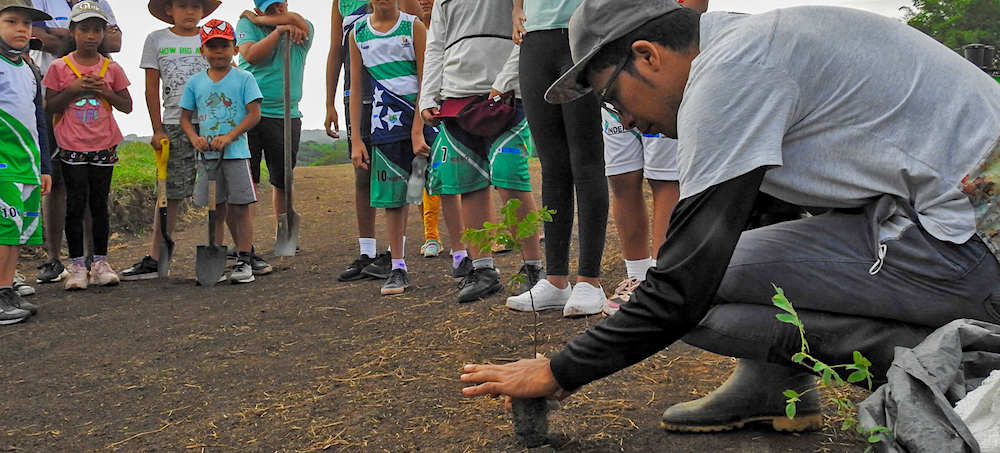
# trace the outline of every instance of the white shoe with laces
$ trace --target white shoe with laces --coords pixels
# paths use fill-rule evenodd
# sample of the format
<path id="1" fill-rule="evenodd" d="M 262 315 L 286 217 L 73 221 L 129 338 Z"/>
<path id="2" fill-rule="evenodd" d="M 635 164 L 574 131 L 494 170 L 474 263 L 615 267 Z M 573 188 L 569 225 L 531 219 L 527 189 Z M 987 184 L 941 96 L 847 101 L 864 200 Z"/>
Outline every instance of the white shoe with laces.
<path id="1" fill-rule="evenodd" d="M 112 286 L 120 284 L 120 278 L 107 261 L 102 260 L 100 261 L 96 261 L 91 265 L 90 276 L 90 284 L 100 286 Z"/>
<path id="2" fill-rule="evenodd" d="M 622 304 L 626 303 L 630 300 L 633 293 L 643 281 L 634 277 L 626 277 L 619 285 L 612 296 L 607 301 L 603 310 L 606 315 L 611 316 L 617 312 Z"/>
<path id="3" fill-rule="evenodd" d="M 595 287 L 589 283 L 585 282 L 580 282 L 573 286 L 572 294 L 566 303 L 563 312 L 564 317 L 586 316 L 601 313 L 605 305 L 607 299 L 602 287 Z"/>
<path id="4" fill-rule="evenodd" d="M 556 287 L 546 279 L 541 279 L 528 291 L 516 296 L 507 297 L 506 306 L 514 310 L 525 312 L 532 312 L 532 298 L 534 302 L 534 309 L 537 311 L 560 308 L 564 307 L 574 291 L 572 285 L 568 285 L 563 290 Z"/>

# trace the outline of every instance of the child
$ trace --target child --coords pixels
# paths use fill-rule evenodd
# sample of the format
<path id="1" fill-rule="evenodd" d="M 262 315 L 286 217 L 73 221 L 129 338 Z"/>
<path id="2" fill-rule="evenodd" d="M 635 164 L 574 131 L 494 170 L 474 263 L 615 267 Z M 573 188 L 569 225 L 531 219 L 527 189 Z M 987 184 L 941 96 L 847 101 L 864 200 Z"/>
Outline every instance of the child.
<path id="1" fill-rule="evenodd" d="M 214 19 L 201 27 L 202 53 L 210 65 L 208 69 L 191 77 L 185 87 L 180 103 L 182 109 L 181 128 L 196 149 L 202 153 L 194 195 L 196 205 L 205 206 L 209 204 L 209 178 L 217 181 L 216 203 L 219 218 L 225 218 L 235 241 L 238 253 L 237 260 L 229 277 L 232 283 L 249 283 L 255 280 L 252 266 L 253 226 L 250 207 L 257 199 L 249 167 L 250 154 L 246 134 L 260 119 L 262 93 L 252 75 L 231 65 L 236 52 L 234 29 L 229 23 Z M 216 225 L 218 238 L 222 236 L 223 224 L 219 221 Z M 193 118 L 196 111 L 200 129 L 195 129 Z"/>
<path id="2" fill-rule="evenodd" d="M 180 127 L 181 110 L 179 103 L 185 85 L 192 76 L 208 68 L 208 63 L 200 52 L 201 42 L 198 22 L 213 12 L 221 3 L 216 0 L 151 0 L 147 7 L 153 16 L 174 26 L 150 33 L 146 39 L 140 64 L 146 74 L 146 100 L 153 131 L 151 143 L 155 150 L 161 150 L 161 140 L 169 140 L 170 149 L 167 167 L 167 232 L 172 234 L 180 201 L 193 195 L 196 172 L 196 151 Z M 154 209 L 152 242 L 149 254 L 130 268 L 121 272 L 122 280 L 130 281 L 156 278 L 162 236 L 159 216 Z M 163 113 L 160 113 L 161 98 L 160 90 L 161 80 Z"/>
<path id="3" fill-rule="evenodd" d="M 440 125 L 440 133 L 434 145 L 427 182 L 428 192 L 433 195 L 460 195 L 465 226 L 478 228 L 493 217 L 490 185 L 495 186 L 504 202 L 514 197 L 523 202 L 517 212 L 520 218 L 535 209 L 528 168 L 528 144 L 531 140 L 521 101 L 515 100 L 514 114 L 499 133 L 483 136 L 465 131 L 453 117 L 441 122 L 440 110 L 451 111 L 451 117 L 461 109 L 455 106 L 487 94 L 490 99 L 511 91 L 519 98 L 517 72 L 518 50 L 510 39 L 505 38 L 512 26 L 513 3 L 508 0 L 481 0 L 474 2 L 451 2 L 448 8 L 434 9 L 426 50 L 426 75 L 423 79 L 419 105 L 423 119 L 427 124 Z M 491 254 L 472 249 L 472 270 L 466 275 L 458 298 L 458 302 L 472 302 L 500 291 L 502 287 Z M 536 233 L 524 241 L 523 248 L 525 258 L 521 268 L 531 286 L 538 280 L 541 267 L 541 251 Z M 466 262 L 465 251 L 456 250 L 453 256 L 453 275 L 458 275 Z"/>
<path id="4" fill-rule="evenodd" d="M 363 141 L 353 141 L 352 160 L 356 168 L 365 168 L 371 170 L 371 207 L 385 208 L 391 254 L 391 268 L 387 280 L 381 289 L 381 295 L 401 294 L 409 284 L 405 261 L 404 238 L 408 208 L 406 201 L 407 182 L 414 154 L 427 157 L 430 149 L 425 140 L 423 122 L 413 114 L 420 85 L 426 30 L 422 23 L 414 16 L 400 12 L 396 0 L 371 1 L 372 13 L 365 19 L 357 22 L 349 37 L 349 43 L 352 78 L 350 111 L 353 136 L 360 136 L 363 78 L 370 78 L 374 91 L 371 121 L 371 157 Z"/>
<path id="5" fill-rule="evenodd" d="M 108 242 L 110 230 L 108 200 L 114 166 L 118 160 L 116 147 L 124 139 L 112 114 L 112 107 L 128 115 L 132 109 L 132 100 L 127 89 L 129 82 L 121 66 L 101 55 L 97 50 L 103 39 L 108 20 L 100 5 L 89 0 L 78 2 L 73 8 L 70 19 L 70 30 L 77 48 L 67 56 L 53 62 L 42 82 L 47 89 L 47 111 L 58 116 L 54 125 L 67 195 L 67 207 L 65 231 L 71 260 L 69 277 L 64 281 L 64 290 L 82 290 L 88 287 L 88 272 L 84 262 L 84 213 L 87 206 L 91 209 L 94 246 L 94 261 L 89 272 L 90 284 L 101 286 L 119 284 L 119 278 L 107 261 Z"/>
<path id="6" fill-rule="evenodd" d="M 39 211 L 41 196 L 49 192 L 51 184 L 47 154 L 39 151 L 47 146 L 43 141 L 46 137 L 44 114 L 41 108 L 41 90 L 37 69 L 25 58 L 32 29 L 32 22 L 52 19 L 45 12 L 32 8 L 29 0 L 7 0 L 0 9 L 0 68 L 3 75 L 0 79 L 0 140 L 0 160 L 6 164 L 0 170 L 0 201 L 4 206 L 0 211 L 0 325 L 8 325 L 23 321 L 37 312 L 38 307 L 24 300 L 14 288 L 14 279 L 21 244 L 41 245 L 41 233 Z"/>
<path id="7" fill-rule="evenodd" d="M 255 0 L 256 10 L 244 12 L 237 24 L 237 45 L 240 51 L 240 68 L 252 73 L 262 90 L 264 98 L 261 104 L 261 121 L 248 134 L 251 157 L 251 167 L 255 183 L 259 183 L 261 158 L 265 161 L 269 172 L 275 218 L 285 213 L 284 169 L 284 84 L 282 58 L 284 35 L 286 31 L 292 41 L 291 70 L 291 87 L 292 145 L 293 167 L 298 152 L 301 130 L 301 113 L 297 105 L 302 98 L 303 76 L 307 53 L 311 47 L 314 29 L 311 23 L 298 14 L 289 11 L 285 0 Z M 256 264 L 257 273 L 270 272 L 270 266 L 263 268 Z"/>

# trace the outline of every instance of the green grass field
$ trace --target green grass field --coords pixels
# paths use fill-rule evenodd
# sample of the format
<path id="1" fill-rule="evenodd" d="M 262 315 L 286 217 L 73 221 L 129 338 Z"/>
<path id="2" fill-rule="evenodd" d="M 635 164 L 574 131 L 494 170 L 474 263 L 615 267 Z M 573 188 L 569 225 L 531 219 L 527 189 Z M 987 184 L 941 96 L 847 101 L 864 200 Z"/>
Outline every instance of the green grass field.
<path id="1" fill-rule="evenodd" d="M 112 182 L 112 190 L 143 188 L 153 191 L 156 184 L 156 167 L 154 151 L 150 144 L 142 142 L 124 142 L 118 147 L 119 163 L 115 166 Z M 266 166 L 262 166 L 261 173 L 262 184 L 266 184 L 268 176 Z"/>

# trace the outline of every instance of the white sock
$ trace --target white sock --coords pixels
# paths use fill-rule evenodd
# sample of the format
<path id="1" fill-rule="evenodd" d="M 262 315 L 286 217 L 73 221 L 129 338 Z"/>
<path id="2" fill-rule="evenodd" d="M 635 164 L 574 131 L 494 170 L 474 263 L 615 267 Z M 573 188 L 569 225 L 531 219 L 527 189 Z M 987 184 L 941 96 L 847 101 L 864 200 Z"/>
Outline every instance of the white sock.
<path id="1" fill-rule="evenodd" d="M 651 257 L 643 259 L 635 260 L 625 260 L 626 268 L 628 277 L 633 278 L 638 278 L 641 282 L 645 280 L 647 271 L 653 267 L 654 263 Z"/>
<path id="2" fill-rule="evenodd" d="M 490 268 L 494 268 L 494 261 L 493 257 L 486 257 L 473 260 L 473 268 L 476 269 Z"/>
<path id="3" fill-rule="evenodd" d="M 375 258 L 377 252 L 377 248 L 376 239 L 372 238 L 359 238 L 360 252 L 361 254 L 366 255 L 371 258 Z"/>

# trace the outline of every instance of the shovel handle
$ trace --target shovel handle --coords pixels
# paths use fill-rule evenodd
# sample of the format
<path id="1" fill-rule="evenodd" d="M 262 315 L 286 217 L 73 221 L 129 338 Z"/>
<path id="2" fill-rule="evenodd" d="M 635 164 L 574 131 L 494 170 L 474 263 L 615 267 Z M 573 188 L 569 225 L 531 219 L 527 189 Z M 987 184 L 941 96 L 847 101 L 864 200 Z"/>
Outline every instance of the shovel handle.
<path id="1" fill-rule="evenodd" d="M 161 150 L 155 150 L 155 156 L 157 167 L 157 179 L 166 179 L 167 175 L 167 166 L 170 150 L 170 143 L 168 139 L 162 139 L 160 142 L 161 146 Z"/>

